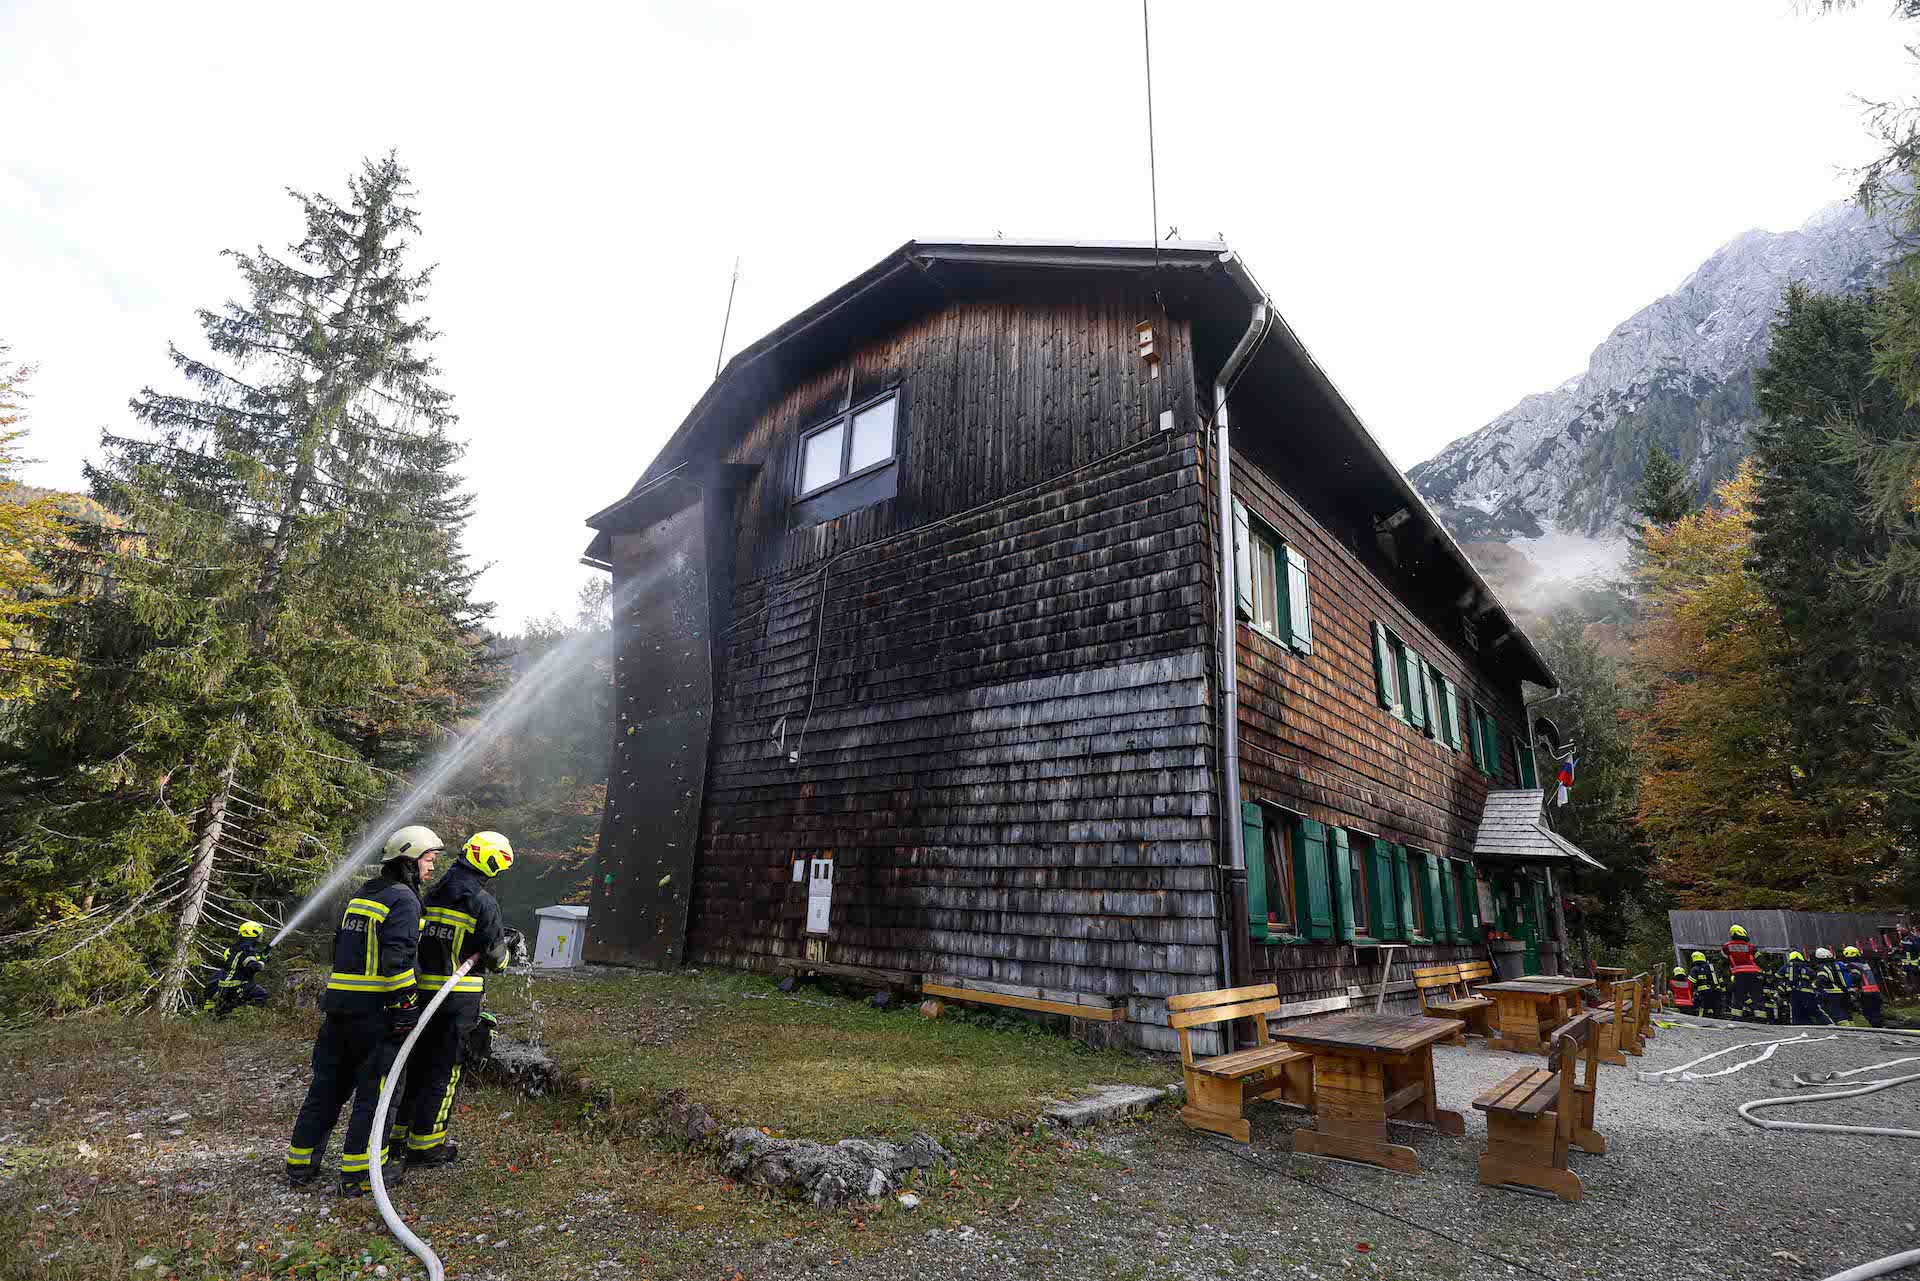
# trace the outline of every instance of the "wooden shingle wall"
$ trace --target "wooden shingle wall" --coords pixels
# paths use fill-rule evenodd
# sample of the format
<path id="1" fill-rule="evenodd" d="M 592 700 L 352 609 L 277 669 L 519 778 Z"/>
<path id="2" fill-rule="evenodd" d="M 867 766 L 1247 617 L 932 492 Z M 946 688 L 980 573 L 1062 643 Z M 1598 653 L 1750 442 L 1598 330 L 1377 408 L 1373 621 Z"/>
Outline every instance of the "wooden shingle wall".
<path id="1" fill-rule="evenodd" d="M 1168 992 L 1216 982 L 1220 967 L 1214 891 L 1215 809 L 1199 450 L 1191 433 L 1154 433 L 1053 483 L 836 552 L 803 571 L 742 581 L 724 650 L 689 937 L 690 960 L 760 968 L 807 956 L 804 885 L 792 880 L 793 859 L 830 855 L 836 865 L 832 929 L 818 960 L 1107 996 L 1137 1012 L 1136 1040 L 1164 1034 L 1161 1001 Z"/>
<path id="2" fill-rule="evenodd" d="M 1377 702 L 1372 625 L 1382 621 L 1497 718 L 1503 735 L 1522 736 L 1523 712 L 1519 687 L 1503 688 L 1462 648 L 1444 639 L 1356 551 L 1360 530 L 1338 537 L 1304 508 L 1265 467 L 1235 448 L 1233 491 L 1250 513 L 1307 556 L 1312 620 L 1312 653 L 1302 654 L 1244 622 L 1238 624 L 1238 692 L 1242 798 L 1286 807 L 1327 825 L 1355 829 L 1447 857 L 1468 858 L 1487 791 L 1518 786 L 1518 763 L 1504 749 L 1497 781 L 1477 769 L 1470 755 L 1395 718 Z M 1277 981 L 1285 1000 L 1298 1001 L 1337 995 L 1356 983 L 1371 993 L 1381 974 L 1377 950 L 1330 944 L 1256 945 L 1252 961 L 1257 979 Z M 1407 978 L 1405 965 L 1468 959 L 1482 949 L 1439 944 L 1399 950 L 1395 976 Z"/>

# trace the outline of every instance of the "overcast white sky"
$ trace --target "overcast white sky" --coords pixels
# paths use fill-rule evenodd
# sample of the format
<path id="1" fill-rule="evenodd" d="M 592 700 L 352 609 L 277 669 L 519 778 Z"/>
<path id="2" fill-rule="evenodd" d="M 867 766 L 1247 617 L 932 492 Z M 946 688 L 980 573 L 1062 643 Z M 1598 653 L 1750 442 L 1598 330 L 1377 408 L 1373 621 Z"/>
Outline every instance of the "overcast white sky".
<path id="1" fill-rule="evenodd" d="M 1146 239 L 1149 227 L 1139 5 L 1132 0 L 810 3 L 167 5 L 0 0 L 0 335 L 40 368 L 31 420 L 35 483 L 74 486 L 102 427 L 127 428 L 126 398 L 168 375 L 166 341 L 198 347 L 193 311 L 235 292 L 222 247 L 285 244 L 299 229 L 286 186 L 337 192 L 361 156 L 397 146 L 421 189 L 426 256 L 441 265 L 432 305 L 446 385 L 456 396 L 478 508 L 468 539 L 503 630 L 572 601 L 587 514 L 623 493 L 710 380 L 732 259 L 744 258 L 729 350 L 742 346 L 912 237 L 973 235 Z M 1156 2 L 1153 39 L 1162 221 L 1194 239 L 1224 233 L 1403 466 L 1577 371 L 1610 328 L 1675 285 L 1714 248 L 1746 229 L 1792 227 L 1848 189 L 1837 169 L 1870 153 L 1851 94 L 1904 94 L 1914 83 L 1885 7 L 1815 22 L 1783 0 L 1522 0 L 1517 4 Z"/>

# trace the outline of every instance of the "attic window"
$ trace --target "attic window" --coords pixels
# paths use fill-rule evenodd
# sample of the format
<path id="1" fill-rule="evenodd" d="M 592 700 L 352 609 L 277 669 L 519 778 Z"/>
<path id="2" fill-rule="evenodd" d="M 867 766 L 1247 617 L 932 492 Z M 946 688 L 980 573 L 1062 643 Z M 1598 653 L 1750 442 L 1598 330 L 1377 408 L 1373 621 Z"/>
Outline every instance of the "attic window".
<path id="1" fill-rule="evenodd" d="M 808 432 L 802 438 L 798 495 L 805 496 L 839 481 L 891 462 L 895 452 L 896 396 L 890 392 Z"/>

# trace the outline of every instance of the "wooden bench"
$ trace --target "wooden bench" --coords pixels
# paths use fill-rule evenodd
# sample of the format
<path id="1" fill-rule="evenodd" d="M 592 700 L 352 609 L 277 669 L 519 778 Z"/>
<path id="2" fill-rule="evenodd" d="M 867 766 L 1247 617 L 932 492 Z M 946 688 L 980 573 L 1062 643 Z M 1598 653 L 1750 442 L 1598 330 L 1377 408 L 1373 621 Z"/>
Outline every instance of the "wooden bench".
<path id="1" fill-rule="evenodd" d="M 1569 1202 L 1583 1199 L 1584 1185 L 1568 1164 L 1569 1146 L 1601 1154 L 1605 1149 L 1604 1139 L 1593 1130 L 1597 1083 L 1596 1040 L 1593 1015 L 1580 1015 L 1553 1032 L 1546 1068 L 1521 1068 L 1474 1101 L 1473 1107 L 1487 1114 L 1489 1144 L 1478 1165 L 1481 1184 L 1514 1184 L 1546 1190 Z M 1586 1062 L 1584 1083 L 1578 1079 L 1581 1058 Z"/>
<path id="2" fill-rule="evenodd" d="M 1637 1009 L 1639 1022 L 1637 1037 L 1642 1043 L 1655 1037 L 1656 1031 L 1653 1022 L 1653 1014 L 1655 1007 L 1655 991 L 1653 979 L 1650 973 L 1643 972 L 1634 978 L 1639 986 L 1639 1000 Z"/>
<path id="3" fill-rule="evenodd" d="M 1462 986 L 1467 996 L 1479 996 L 1475 990 L 1480 984 L 1493 981 L 1497 978 L 1493 966 L 1487 961 L 1462 962 L 1459 967 Z M 1488 1002 L 1483 1025 L 1487 1035 L 1497 1026 L 1498 1004 L 1489 998 L 1478 997 Z"/>
<path id="4" fill-rule="evenodd" d="M 1281 1007 L 1276 984 L 1175 995 L 1168 999 L 1169 1025 L 1178 1032 L 1186 1097 L 1180 1116 L 1187 1127 L 1219 1133 L 1243 1143 L 1250 1140 L 1250 1127 L 1243 1113 L 1246 1101 L 1267 1098 L 1312 1110 L 1313 1101 L 1312 1054 L 1272 1043 L 1266 1017 Z M 1241 1017 L 1253 1018 L 1258 1045 L 1197 1061 L 1193 1055 L 1188 1029 L 1219 1023 L 1228 1024 Z"/>
<path id="5" fill-rule="evenodd" d="M 1598 1057 L 1602 1061 L 1619 1066 L 1626 1066 L 1626 1054 L 1641 1056 L 1642 1048 L 1638 1035 L 1640 1027 L 1640 986 L 1630 979 L 1611 983 L 1605 989 L 1609 997 L 1591 1014 L 1597 1027 Z"/>
<path id="6" fill-rule="evenodd" d="M 1454 1044 L 1463 1043 L 1467 1030 L 1485 1037 L 1489 1032 L 1489 1021 L 1494 1002 L 1489 998 L 1471 993 L 1469 983 L 1490 976 L 1491 968 L 1483 964 L 1477 968 L 1487 972 L 1469 980 L 1463 971 L 1475 967 L 1452 964 L 1418 967 L 1413 974 L 1421 1015 L 1457 1020 L 1463 1027 L 1453 1039 Z"/>

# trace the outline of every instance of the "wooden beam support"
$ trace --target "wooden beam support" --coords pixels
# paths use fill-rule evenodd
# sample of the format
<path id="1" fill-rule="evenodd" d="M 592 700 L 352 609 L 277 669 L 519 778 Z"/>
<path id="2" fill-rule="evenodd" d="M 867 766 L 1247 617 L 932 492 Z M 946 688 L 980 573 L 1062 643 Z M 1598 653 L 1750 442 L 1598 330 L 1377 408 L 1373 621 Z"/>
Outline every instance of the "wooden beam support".
<path id="1" fill-rule="evenodd" d="M 1103 1005 L 1080 1005 L 1000 992 L 991 992 L 935 983 L 924 983 L 921 990 L 928 996 L 948 1000 L 1005 1006 L 1098 1021 L 1122 1021 L 1127 1013 L 1124 1009 Z"/>

